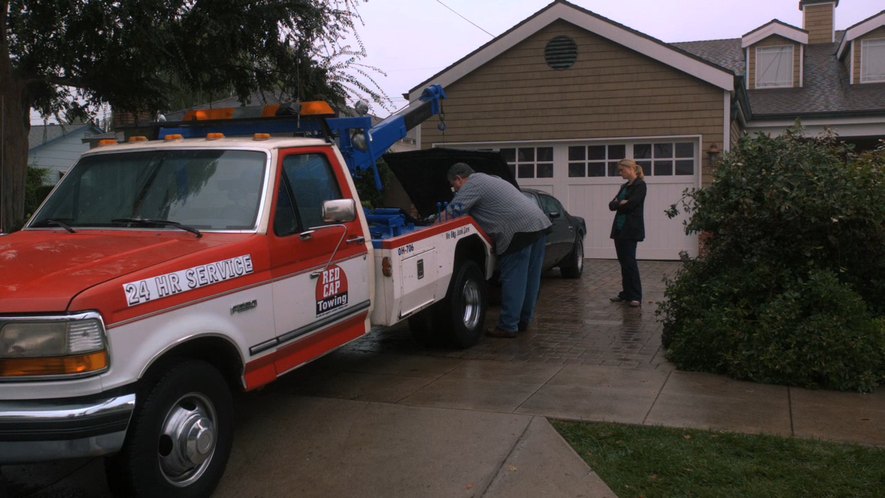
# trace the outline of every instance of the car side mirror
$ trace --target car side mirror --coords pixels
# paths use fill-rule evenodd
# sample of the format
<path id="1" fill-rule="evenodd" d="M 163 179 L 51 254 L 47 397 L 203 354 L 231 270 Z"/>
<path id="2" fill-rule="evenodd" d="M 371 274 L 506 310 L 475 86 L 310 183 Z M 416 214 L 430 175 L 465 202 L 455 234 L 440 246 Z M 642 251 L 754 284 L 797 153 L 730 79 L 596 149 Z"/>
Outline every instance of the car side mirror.
<path id="1" fill-rule="evenodd" d="M 356 219 L 356 202 L 352 199 L 336 199 L 324 201 L 322 208 L 323 221 L 326 223 L 347 223 Z"/>

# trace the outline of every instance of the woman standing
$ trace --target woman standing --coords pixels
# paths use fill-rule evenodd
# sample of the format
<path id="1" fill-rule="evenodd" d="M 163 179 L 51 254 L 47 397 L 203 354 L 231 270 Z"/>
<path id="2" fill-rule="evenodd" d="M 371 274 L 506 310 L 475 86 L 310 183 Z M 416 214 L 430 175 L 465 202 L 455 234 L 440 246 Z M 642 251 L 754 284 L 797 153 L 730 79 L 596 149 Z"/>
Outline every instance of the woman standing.
<path id="1" fill-rule="evenodd" d="M 610 211 L 617 211 L 612 226 L 611 237 L 614 241 L 617 256 L 620 264 L 622 277 L 622 289 L 617 296 L 610 298 L 614 302 L 626 302 L 632 307 L 640 307 L 642 300 L 642 291 L 639 270 L 636 258 L 636 251 L 638 242 L 644 240 L 644 218 L 643 211 L 647 188 L 642 168 L 633 159 L 623 159 L 618 164 L 618 172 L 627 182 L 621 186 L 618 193 L 609 204 Z"/>

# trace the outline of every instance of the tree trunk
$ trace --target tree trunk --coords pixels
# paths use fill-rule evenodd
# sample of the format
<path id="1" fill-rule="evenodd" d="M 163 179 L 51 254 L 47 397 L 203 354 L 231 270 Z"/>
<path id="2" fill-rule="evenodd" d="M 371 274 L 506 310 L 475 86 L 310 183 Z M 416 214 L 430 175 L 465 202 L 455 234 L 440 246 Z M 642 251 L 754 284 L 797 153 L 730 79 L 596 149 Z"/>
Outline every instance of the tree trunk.
<path id="1" fill-rule="evenodd" d="M 16 75 L 11 62 L 6 30 L 6 12 L 8 3 L 0 1 L 0 57 L 0 233 L 18 229 L 24 221 L 25 193 L 27 170 L 29 119 L 29 107 L 27 103 L 27 94 L 24 81 Z"/>

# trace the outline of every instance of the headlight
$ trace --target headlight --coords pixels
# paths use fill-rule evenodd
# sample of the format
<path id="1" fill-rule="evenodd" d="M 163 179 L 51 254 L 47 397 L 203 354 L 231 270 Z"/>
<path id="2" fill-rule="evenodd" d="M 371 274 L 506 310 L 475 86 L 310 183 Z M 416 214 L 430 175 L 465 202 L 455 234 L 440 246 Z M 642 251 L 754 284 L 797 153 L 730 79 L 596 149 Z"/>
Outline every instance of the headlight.
<path id="1" fill-rule="evenodd" d="M 59 376 L 77 376 L 97 373 L 106 370 L 108 366 L 108 358 L 104 328 L 100 315 L 92 312 L 75 315 L 18 318 L 8 318 L 0 317 L 0 378 L 7 378 Z"/>

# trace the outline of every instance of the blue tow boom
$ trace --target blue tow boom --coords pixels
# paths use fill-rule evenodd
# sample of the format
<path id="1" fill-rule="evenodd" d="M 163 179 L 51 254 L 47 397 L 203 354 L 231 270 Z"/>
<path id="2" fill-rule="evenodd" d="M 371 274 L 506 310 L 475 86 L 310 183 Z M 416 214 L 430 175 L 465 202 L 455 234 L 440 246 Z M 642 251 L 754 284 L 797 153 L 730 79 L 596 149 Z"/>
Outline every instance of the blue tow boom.
<path id="1" fill-rule="evenodd" d="M 418 101 L 412 103 L 373 126 L 369 116 L 346 118 L 327 117 L 311 119 L 297 114 L 287 114 L 270 117 L 259 117 L 254 111 L 243 108 L 234 109 L 252 115 L 243 118 L 157 123 L 157 138 L 161 139 L 172 134 L 179 134 L 186 138 L 202 137 L 215 132 L 223 133 L 228 136 L 248 135 L 258 132 L 276 134 L 292 134 L 302 136 L 337 138 L 339 148 L 351 173 L 359 176 L 370 170 L 374 176 L 376 188 L 382 191 L 383 187 L 376 162 L 392 146 L 407 135 L 408 131 L 432 116 L 442 114 L 442 100 L 447 97 L 441 85 L 431 85 L 424 90 Z M 291 110 L 287 107 L 280 109 Z"/>

